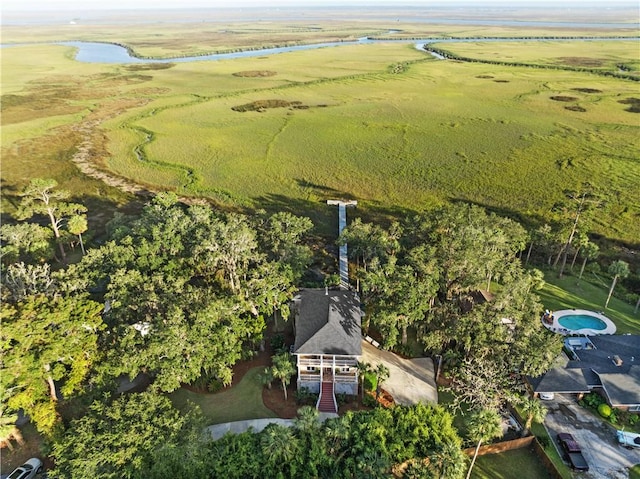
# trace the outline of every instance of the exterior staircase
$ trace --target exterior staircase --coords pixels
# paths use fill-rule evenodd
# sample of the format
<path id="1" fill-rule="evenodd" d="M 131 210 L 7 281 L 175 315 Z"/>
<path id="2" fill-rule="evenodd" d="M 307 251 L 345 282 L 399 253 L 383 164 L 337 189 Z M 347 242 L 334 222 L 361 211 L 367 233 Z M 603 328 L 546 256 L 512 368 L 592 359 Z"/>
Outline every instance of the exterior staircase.
<path id="1" fill-rule="evenodd" d="M 321 385 L 320 395 L 317 404 L 317 408 L 319 412 L 337 413 L 337 406 L 334 394 L 334 387 L 333 382 L 322 382 Z"/>

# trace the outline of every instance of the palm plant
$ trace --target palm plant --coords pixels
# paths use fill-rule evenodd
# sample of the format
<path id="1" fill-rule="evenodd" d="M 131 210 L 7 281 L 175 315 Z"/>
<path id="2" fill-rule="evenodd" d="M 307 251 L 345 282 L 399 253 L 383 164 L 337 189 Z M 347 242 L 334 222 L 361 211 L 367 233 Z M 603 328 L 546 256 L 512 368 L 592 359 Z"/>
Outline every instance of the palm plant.
<path id="1" fill-rule="evenodd" d="M 608 271 L 613 277 L 607 299 L 604 306 L 605 310 L 607 308 L 611 297 L 617 282 L 619 278 L 626 278 L 630 273 L 629 269 L 629 265 L 625 261 L 619 260 L 614 262 L 609 266 Z"/>
<path id="2" fill-rule="evenodd" d="M 477 443 L 471 463 L 465 479 L 469 479 L 479 451 L 481 444 L 494 438 L 498 437 L 502 434 L 501 423 L 501 419 L 499 415 L 495 410 L 489 409 L 482 409 L 473 411 L 468 420 L 468 429 L 470 439 Z"/>
<path id="3" fill-rule="evenodd" d="M 365 401 L 364 400 L 364 380 L 366 374 L 372 371 L 370 363 L 358 361 L 356 366 L 359 377 L 360 386 L 361 392 L 361 402 Z"/>
<path id="4" fill-rule="evenodd" d="M 542 422 L 547 414 L 547 410 L 539 400 L 535 398 L 527 396 L 522 396 L 519 401 L 522 411 L 526 417 L 526 420 L 522 436 L 527 435 L 531 427 L 533 420 L 537 422 Z"/>
<path id="5" fill-rule="evenodd" d="M 287 387 L 290 382 L 291 376 L 296 373 L 296 368 L 292 361 L 289 353 L 285 351 L 276 355 L 272 359 L 273 364 L 271 368 L 271 373 L 274 379 L 280 379 L 284 393 L 285 402 L 287 399 Z"/>
<path id="6" fill-rule="evenodd" d="M 376 366 L 375 372 L 377 380 L 376 395 L 376 401 L 378 401 L 381 390 L 381 384 L 389 378 L 390 372 L 388 368 L 383 364 L 381 363 Z"/>

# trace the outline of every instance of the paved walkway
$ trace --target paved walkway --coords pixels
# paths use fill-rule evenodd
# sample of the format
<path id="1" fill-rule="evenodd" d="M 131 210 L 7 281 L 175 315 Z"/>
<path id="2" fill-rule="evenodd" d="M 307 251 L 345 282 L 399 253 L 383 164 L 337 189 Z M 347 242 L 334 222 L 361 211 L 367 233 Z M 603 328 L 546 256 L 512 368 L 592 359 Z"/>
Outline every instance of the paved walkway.
<path id="1" fill-rule="evenodd" d="M 438 399 L 433 360 L 429 358 L 423 358 L 405 359 L 391 352 L 376 348 L 363 339 L 362 344 L 362 361 L 369 363 L 374 367 L 379 363 L 384 364 L 390 371 L 389 379 L 383 383 L 383 388 L 391 394 L 397 404 L 409 406 L 420 402 L 427 403 L 437 403 Z"/>
<path id="2" fill-rule="evenodd" d="M 556 394 L 554 400 L 542 402 L 549 410 L 544 423 L 557 449 L 556 435 L 560 432 L 566 432 L 571 433 L 581 447 L 583 454 L 590 468 L 588 472 L 580 473 L 580 478 L 599 479 L 629 479 L 628 468 L 640 462 L 640 449 L 628 450 L 618 444 L 614 428 L 605 422 L 577 404 L 573 398 L 560 394 Z"/>

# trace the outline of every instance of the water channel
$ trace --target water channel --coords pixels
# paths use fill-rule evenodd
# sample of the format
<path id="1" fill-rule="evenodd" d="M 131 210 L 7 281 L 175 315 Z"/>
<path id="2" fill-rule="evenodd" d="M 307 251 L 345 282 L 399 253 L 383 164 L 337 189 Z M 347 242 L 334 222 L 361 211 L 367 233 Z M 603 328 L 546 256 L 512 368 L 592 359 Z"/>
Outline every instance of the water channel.
<path id="1" fill-rule="evenodd" d="M 57 44 L 71 46 L 76 48 L 75 59 L 80 62 L 91 63 L 120 64 L 145 63 L 178 63 L 200 61 L 211 61 L 240 58 L 268 56 L 282 53 L 359 44 L 392 43 L 414 43 L 417 49 L 422 50 L 424 45 L 430 43 L 465 42 L 484 42 L 569 41 L 639 41 L 639 37 L 555 37 L 475 38 L 435 38 L 413 39 L 373 39 L 364 37 L 354 41 L 330 42 L 251 50 L 227 53 L 220 53 L 196 56 L 188 56 L 162 59 L 142 58 L 132 56 L 127 48 L 116 44 L 92 42 L 73 41 L 65 42 L 54 42 Z M 3 48 L 20 45 L 2 44 Z"/>

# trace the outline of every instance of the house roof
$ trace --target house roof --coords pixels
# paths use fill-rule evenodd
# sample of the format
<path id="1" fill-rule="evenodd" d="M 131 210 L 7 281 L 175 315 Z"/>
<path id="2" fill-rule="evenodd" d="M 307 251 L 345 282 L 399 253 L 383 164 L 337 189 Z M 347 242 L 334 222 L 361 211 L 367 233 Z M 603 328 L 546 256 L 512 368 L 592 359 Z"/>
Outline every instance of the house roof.
<path id="1" fill-rule="evenodd" d="M 296 319 L 296 335 L 293 354 L 322 354 L 353 355 L 360 356 L 362 352 L 361 318 L 362 314 L 359 298 L 355 292 L 346 290 L 330 291 L 323 289 L 304 289 L 293 299 L 299 309 Z"/>
<path id="2" fill-rule="evenodd" d="M 562 393 L 585 393 L 590 391 L 589 386 L 581 369 L 574 369 L 554 368 L 542 377 L 534 388 L 536 393 L 545 393 L 549 392 Z"/>
<path id="3" fill-rule="evenodd" d="M 535 392 L 586 392 L 595 387 L 602 387 L 607 395 L 612 406 L 623 406 L 640 405 L 640 335 L 601 335 L 588 337 L 594 347 L 590 348 L 576 349 L 574 352 L 577 359 L 568 361 L 565 365 L 556 366 L 540 378 L 531 378 L 531 383 Z"/>
<path id="4" fill-rule="evenodd" d="M 603 335 L 588 337 L 595 348 L 576 350 L 575 352 L 579 360 L 575 361 L 570 361 L 567 367 L 591 368 L 599 374 L 614 373 L 618 374 L 623 373 L 627 373 L 634 364 L 640 364 L 640 336 L 636 335 Z M 619 366 L 613 360 L 614 356 L 618 356 L 623 363 Z"/>
<path id="5" fill-rule="evenodd" d="M 600 374 L 600 378 L 604 389 L 612 406 L 629 406 L 640 405 L 640 365 L 633 365 L 626 374 L 618 373 L 610 373 Z"/>

